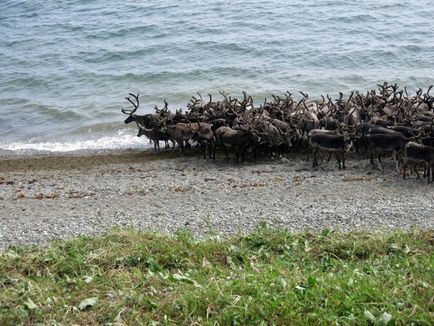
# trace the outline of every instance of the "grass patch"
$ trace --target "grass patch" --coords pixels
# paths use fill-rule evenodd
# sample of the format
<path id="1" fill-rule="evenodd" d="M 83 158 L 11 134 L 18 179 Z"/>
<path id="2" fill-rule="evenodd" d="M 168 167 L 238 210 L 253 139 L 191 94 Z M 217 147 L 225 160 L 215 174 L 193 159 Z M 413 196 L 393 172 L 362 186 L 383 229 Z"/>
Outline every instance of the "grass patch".
<path id="1" fill-rule="evenodd" d="M 431 325 L 434 315 L 434 253 L 434 231 L 394 232 L 378 234 L 364 233 L 343 234 L 325 231 L 321 233 L 292 233 L 285 231 L 261 227 L 251 234 L 221 239 L 217 237 L 198 241 L 185 232 L 173 237 L 124 229 L 116 229 L 98 238 L 83 237 L 63 242 L 55 242 L 44 248 L 30 247 L 11 247 L 0 254 L 0 325 L 8 325 L 45 323 L 83 324 L 104 323 L 139 324 L 216 324 L 404 324 Z"/>

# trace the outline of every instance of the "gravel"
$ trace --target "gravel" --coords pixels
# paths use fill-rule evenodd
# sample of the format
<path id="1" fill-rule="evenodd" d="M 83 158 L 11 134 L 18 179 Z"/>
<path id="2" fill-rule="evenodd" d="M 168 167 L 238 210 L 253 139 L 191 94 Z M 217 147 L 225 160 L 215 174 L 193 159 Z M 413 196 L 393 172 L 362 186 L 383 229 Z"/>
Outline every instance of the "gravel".
<path id="1" fill-rule="evenodd" d="M 417 228 L 434 229 L 434 185 L 427 185 L 425 179 L 418 180 L 414 177 L 404 180 L 393 172 L 394 163 L 390 161 L 384 174 L 369 165 L 368 160 L 348 159 L 347 170 L 339 171 L 334 162 L 322 164 L 319 170 L 315 170 L 301 156 L 289 155 L 285 158 L 235 165 L 218 157 L 216 161 L 206 161 L 198 157 L 179 157 L 170 153 L 157 157 L 150 153 L 125 152 L 121 153 L 94 155 L 73 155 L 34 157 L 7 157 L 0 160 L 0 249 L 15 244 L 44 244 L 53 239 L 65 239 L 84 234 L 89 235 L 99 234 L 115 226 L 130 227 L 172 234 L 181 229 L 188 230 L 198 237 L 209 235 L 251 231 L 261 223 L 273 227 L 283 227 L 293 231 L 330 229 L 339 231 L 405 229 Z"/>

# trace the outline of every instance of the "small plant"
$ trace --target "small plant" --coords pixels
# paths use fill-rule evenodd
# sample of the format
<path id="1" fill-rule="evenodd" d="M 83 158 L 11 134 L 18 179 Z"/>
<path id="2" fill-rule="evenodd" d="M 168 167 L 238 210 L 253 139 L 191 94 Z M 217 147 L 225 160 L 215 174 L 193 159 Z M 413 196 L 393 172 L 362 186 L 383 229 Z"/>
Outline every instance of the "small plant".
<path id="1" fill-rule="evenodd" d="M 432 323 L 432 309 L 434 265 L 433 230 L 409 232 L 369 233 L 364 232 L 343 234 L 327 230 L 320 233 L 291 233 L 285 230 L 268 228 L 263 224 L 254 233 L 226 238 L 214 237 L 199 241 L 186 232 L 180 232 L 173 237 L 125 229 L 116 229 L 98 238 L 82 237 L 70 241 L 54 242 L 46 248 L 14 246 L 0 254 L 0 325 L 44 323 L 85 324 L 122 323 L 127 324 L 150 323 L 195 324 L 338 324 L 409 324 L 428 325 Z"/>

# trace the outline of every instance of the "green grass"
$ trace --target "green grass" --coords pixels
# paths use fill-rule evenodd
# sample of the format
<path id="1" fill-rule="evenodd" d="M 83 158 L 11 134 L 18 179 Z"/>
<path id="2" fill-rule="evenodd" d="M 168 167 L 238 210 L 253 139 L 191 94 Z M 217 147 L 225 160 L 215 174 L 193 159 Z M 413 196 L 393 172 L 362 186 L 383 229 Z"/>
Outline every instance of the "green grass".
<path id="1" fill-rule="evenodd" d="M 261 227 L 252 234 L 202 240 L 196 240 L 185 232 L 173 237 L 122 229 L 116 229 L 98 238 L 81 237 L 70 241 L 56 242 L 45 248 L 29 247 L 12 247 L 0 254 L 0 325 L 8 325 L 45 323 L 112 324 L 241 324 L 350 324 L 355 325 L 384 324 L 402 324 L 433 325 L 434 315 L 434 231 L 394 232 L 377 234 L 367 233 L 343 234 L 325 231 L 321 233 L 295 233 Z"/>

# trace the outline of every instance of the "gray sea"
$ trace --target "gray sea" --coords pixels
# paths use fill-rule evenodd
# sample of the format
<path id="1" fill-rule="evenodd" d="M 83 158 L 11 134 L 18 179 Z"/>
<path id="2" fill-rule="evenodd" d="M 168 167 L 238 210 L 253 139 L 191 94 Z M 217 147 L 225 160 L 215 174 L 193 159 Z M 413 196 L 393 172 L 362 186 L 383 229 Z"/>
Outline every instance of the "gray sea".
<path id="1" fill-rule="evenodd" d="M 347 93 L 355 89 L 367 91 L 383 81 L 396 82 L 413 91 L 434 83 L 434 5 L 432 1 L 375 0 L 358 1 L 320 0 L 288 1 L 277 0 L 261 1 L 182 1 L 24 0 L 0 0 L 0 151 L 61 151 L 148 147 L 146 139 L 136 137 L 135 126 L 125 126 L 120 108 L 129 106 L 125 98 L 129 92 L 140 93 L 141 104 L 138 113 L 152 112 L 155 105 L 161 106 L 166 98 L 171 109 L 184 107 L 195 92 L 216 94 L 222 89 L 238 97 L 244 89 L 259 103 L 271 94 L 304 91 L 315 97 L 325 94 L 335 95 L 340 91 Z"/>

